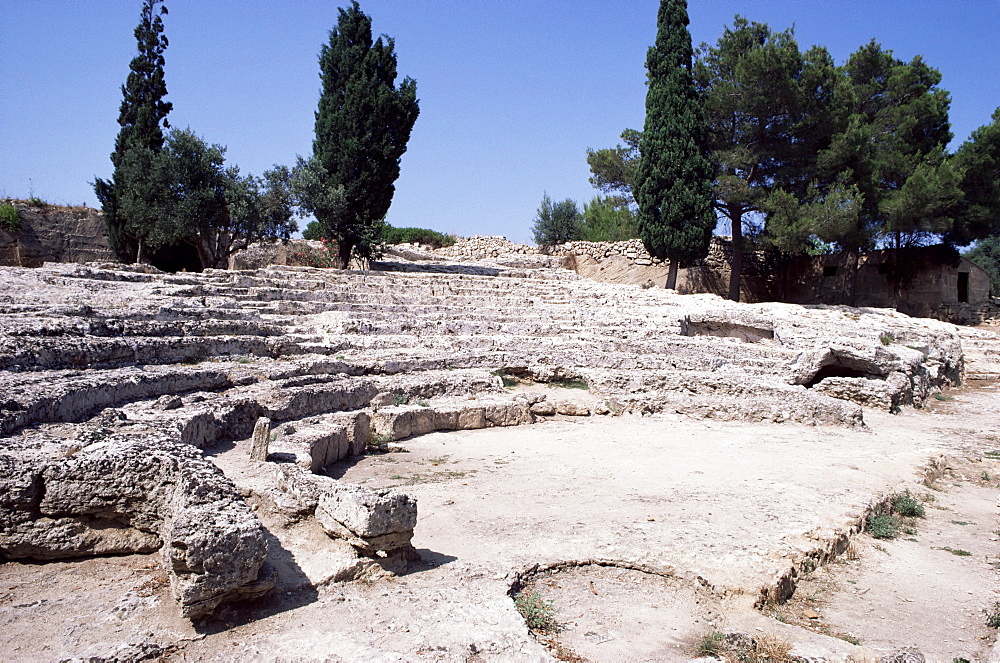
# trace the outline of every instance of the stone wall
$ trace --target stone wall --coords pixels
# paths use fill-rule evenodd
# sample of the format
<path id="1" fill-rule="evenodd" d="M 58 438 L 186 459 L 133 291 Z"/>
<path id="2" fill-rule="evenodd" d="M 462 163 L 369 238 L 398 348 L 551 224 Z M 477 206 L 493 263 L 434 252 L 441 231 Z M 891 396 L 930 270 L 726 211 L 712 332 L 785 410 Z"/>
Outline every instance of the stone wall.
<path id="1" fill-rule="evenodd" d="M 10 204 L 18 209 L 21 220 L 21 230 L 15 233 L 0 228 L 0 266 L 40 267 L 44 262 L 76 262 L 109 261 L 115 259 L 108 247 L 105 235 L 103 216 L 100 211 L 86 207 L 67 207 L 51 205 L 36 206 L 22 200 L 4 199 L 0 203 Z"/>

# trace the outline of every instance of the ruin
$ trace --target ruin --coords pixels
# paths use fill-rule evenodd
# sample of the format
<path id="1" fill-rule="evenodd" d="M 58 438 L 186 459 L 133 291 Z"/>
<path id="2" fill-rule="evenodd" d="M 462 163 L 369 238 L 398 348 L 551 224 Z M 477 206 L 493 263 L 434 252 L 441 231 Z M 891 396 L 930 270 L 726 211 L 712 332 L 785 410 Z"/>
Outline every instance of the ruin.
<path id="1" fill-rule="evenodd" d="M 148 268 L 107 263 L 47 264 L 39 269 L 0 267 L 0 468 L 0 554 L 4 560 L 52 560 L 125 553 L 157 553 L 181 615 L 194 620 L 210 618 L 229 603 L 267 596 L 287 569 L 274 562 L 273 526 L 261 523 L 261 513 L 313 528 L 311 544 L 325 556 L 305 573 L 311 586 L 403 574 L 420 557 L 411 542 L 419 526 L 417 499 L 403 489 L 351 484 L 329 473 L 345 461 L 436 431 L 467 431 L 534 424 L 554 417 L 683 416 L 696 420 L 783 423 L 847 430 L 864 429 L 866 409 L 888 413 L 923 405 L 937 393 L 967 378 L 961 333 L 953 325 L 883 309 L 732 303 L 718 297 L 596 282 L 555 266 L 561 257 L 524 254 L 458 262 L 404 248 L 372 270 L 350 272 L 271 265 L 242 270 L 165 274 Z M 590 387 L 585 397 L 566 400 L 550 391 L 505 388 L 505 381 L 540 386 L 575 381 Z M 989 379 L 997 367 L 983 360 L 974 375 Z"/>

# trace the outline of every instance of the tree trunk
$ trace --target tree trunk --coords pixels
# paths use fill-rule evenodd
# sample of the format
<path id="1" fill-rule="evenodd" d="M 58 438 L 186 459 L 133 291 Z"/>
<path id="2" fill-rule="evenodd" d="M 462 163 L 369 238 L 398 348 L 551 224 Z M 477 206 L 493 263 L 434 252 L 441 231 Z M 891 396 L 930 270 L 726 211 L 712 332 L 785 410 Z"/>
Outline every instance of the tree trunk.
<path id="1" fill-rule="evenodd" d="M 855 249 L 854 254 L 850 299 L 850 305 L 856 307 L 857 305 L 857 290 L 859 270 L 860 254 L 860 249 Z"/>
<path id="2" fill-rule="evenodd" d="M 679 268 L 678 261 L 672 258 L 669 263 L 668 274 L 666 284 L 666 289 L 676 290 L 676 284 Z"/>
<path id="3" fill-rule="evenodd" d="M 140 239 L 137 244 L 137 249 L 135 262 L 138 264 L 141 263 L 144 256 L 144 243 L 142 239 Z"/>
<path id="4" fill-rule="evenodd" d="M 353 245 L 345 241 L 341 241 L 338 246 L 338 253 L 339 269 L 347 270 L 349 266 L 353 249 Z"/>
<path id="5" fill-rule="evenodd" d="M 742 271 L 743 271 L 743 257 L 742 209 L 734 205 L 727 208 L 726 215 L 730 218 L 731 224 L 732 252 L 731 271 L 728 298 L 733 301 L 740 301 Z"/>

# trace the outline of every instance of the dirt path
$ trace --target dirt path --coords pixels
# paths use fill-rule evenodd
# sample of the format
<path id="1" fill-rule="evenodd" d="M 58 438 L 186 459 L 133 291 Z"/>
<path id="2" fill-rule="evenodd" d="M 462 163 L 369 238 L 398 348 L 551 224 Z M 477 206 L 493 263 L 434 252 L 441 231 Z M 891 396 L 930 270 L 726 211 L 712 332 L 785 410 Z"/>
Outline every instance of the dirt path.
<path id="1" fill-rule="evenodd" d="M 982 611 L 1000 600 L 994 563 L 998 558 L 996 493 L 1000 462 L 982 456 L 1000 448 L 996 421 L 997 386 L 983 388 L 958 391 L 929 410 L 892 415 L 867 412 L 868 428 L 856 430 L 783 424 L 753 425 L 661 416 L 568 418 L 525 427 L 432 434 L 404 441 L 406 452 L 369 456 L 334 470 L 346 480 L 374 486 L 399 485 L 418 497 L 420 513 L 414 543 L 425 559 L 407 576 L 365 584 L 283 584 L 269 602 L 226 608 L 217 621 L 193 626 L 178 618 L 152 557 L 134 556 L 40 565 L 0 565 L 0 661 L 59 660 L 87 653 L 105 655 L 123 642 L 156 643 L 172 660 L 546 660 L 550 654 L 529 634 L 506 592 L 522 579 L 553 604 L 563 646 L 592 661 L 689 660 L 691 646 L 711 628 L 778 635 L 794 644 L 796 654 L 862 660 L 906 646 L 917 646 L 932 660 L 984 660 L 996 632 L 986 628 Z M 879 496 L 905 490 L 934 497 L 914 534 L 882 543 L 863 536 L 855 545 L 860 559 L 813 572 L 800 586 L 795 599 L 772 616 L 752 610 L 753 602 L 791 565 L 845 527 Z M 965 459 L 930 488 L 921 484 L 923 465 L 940 455 Z M 267 520 L 276 545 L 312 538 Z M 305 552 L 287 549 L 289 564 L 306 563 Z M 819 617 L 802 617 L 807 607 Z"/>

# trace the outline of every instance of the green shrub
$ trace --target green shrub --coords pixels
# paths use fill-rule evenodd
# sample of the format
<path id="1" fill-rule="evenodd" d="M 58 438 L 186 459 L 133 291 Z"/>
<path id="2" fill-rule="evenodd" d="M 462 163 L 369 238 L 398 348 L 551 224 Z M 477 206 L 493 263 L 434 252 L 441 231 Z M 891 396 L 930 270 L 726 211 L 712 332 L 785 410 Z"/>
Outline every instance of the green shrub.
<path id="1" fill-rule="evenodd" d="M 10 232 L 18 232 L 21 228 L 21 220 L 18 209 L 12 205 L 5 203 L 0 205 L 0 229 Z"/>
<path id="2" fill-rule="evenodd" d="M 1000 628 L 1000 602 L 998 602 L 993 605 L 992 609 L 987 611 L 986 621 L 986 625 L 992 628 Z"/>
<path id="3" fill-rule="evenodd" d="M 337 243 L 324 239 L 322 248 L 317 249 L 305 244 L 298 250 L 292 253 L 288 259 L 288 264 L 292 266 L 301 266 L 323 268 L 330 268 L 339 265 L 338 250 Z"/>
<path id="4" fill-rule="evenodd" d="M 899 532 L 901 525 L 900 521 L 892 515 L 883 514 L 876 516 L 869 516 L 866 522 L 866 529 L 869 534 L 875 538 L 880 539 L 891 539 Z"/>
<path id="5" fill-rule="evenodd" d="M 571 389 L 589 390 L 589 385 L 585 380 L 578 378 L 565 378 L 549 382 L 550 386 Z"/>
<path id="6" fill-rule="evenodd" d="M 616 242 L 639 237 L 635 211 L 629 208 L 627 201 L 621 197 L 605 197 L 597 196 L 589 203 L 584 204 L 583 223 L 581 229 L 581 239 L 593 242 Z"/>
<path id="7" fill-rule="evenodd" d="M 531 592 L 521 591 L 514 599 L 515 606 L 524 619 L 530 630 L 537 631 L 555 631 L 557 625 L 554 618 L 555 609 L 551 600 L 546 600 L 537 592 Z"/>
<path id="8" fill-rule="evenodd" d="M 892 511 L 897 514 L 904 517 L 916 517 L 921 518 L 925 516 L 925 507 L 908 491 L 894 495 L 892 502 Z"/>
<path id="9" fill-rule="evenodd" d="M 715 657 L 719 658 L 723 654 L 727 653 L 728 648 L 725 641 L 726 637 L 724 633 L 713 627 L 701 637 L 695 646 L 693 654 L 699 658 L 710 657 Z"/>
<path id="10" fill-rule="evenodd" d="M 435 248 L 439 248 L 451 246 L 455 243 L 455 237 L 428 229 L 412 227 L 396 228 L 388 225 L 383 228 L 383 241 L 391 245 L 407 243 L 429 245 Z"/>

